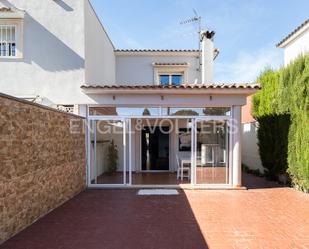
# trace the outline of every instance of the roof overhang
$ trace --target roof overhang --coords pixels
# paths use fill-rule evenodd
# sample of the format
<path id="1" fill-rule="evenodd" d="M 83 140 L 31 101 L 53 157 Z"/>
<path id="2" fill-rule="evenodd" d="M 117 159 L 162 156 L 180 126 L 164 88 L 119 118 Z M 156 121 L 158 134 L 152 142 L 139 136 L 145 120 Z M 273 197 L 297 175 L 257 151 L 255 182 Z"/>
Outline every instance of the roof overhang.
<path id="1" fill-rule="evenodd" d="M 276 46 L 280 48 L 285 48 L 285 47 L 296 39 L 309 29 L 309 19 L 308 19 L 304 22 L 294 30 L 277 44 Z"/>
<path id="2" fill-rule="evenodd" d="M 196 49 L 182 49 L 177 50 L 173 49 L 116 49 L 115 51 L 115 55 L 118 56 L 163 56 L 170 57 L 168 56 L 174 57 L 185 56 L 192 57 L 199 57 L 201 53 L 202 52 Z M 213 52 L 214 52 L 214 60 L 216 59 L 220 52 L 218 48 L 215 48 Z"/>
<path id="3" fill-rule="evenodd" d="M 87 94 L 114 95 L 179 95 L 244 95 L 246 96 L 251 95 L 258 91 L 261 88 L 259 84 L 182 84 L 184 85 L 174 86 L 150 85 L 85 85 L 81 86 L 82 91 Z"/>
<path id="4" fill-rule="evenodd" d="M 115 55 L 118 56 L 174 56 L 187 56 L 192 57 L 190 56 L 198 57 L 200 53 L 198 50 L 174 50 L 164 49 L 160 50 L 156 49 L 117 49 L 119 50 L 115 50 Z"/>

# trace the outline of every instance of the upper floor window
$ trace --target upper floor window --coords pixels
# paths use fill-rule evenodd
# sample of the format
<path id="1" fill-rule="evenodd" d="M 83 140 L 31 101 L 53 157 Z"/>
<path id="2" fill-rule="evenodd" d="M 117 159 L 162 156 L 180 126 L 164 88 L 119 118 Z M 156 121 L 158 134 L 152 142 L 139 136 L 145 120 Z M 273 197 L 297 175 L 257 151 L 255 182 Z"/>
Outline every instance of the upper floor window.
<path id="1" fill-rule="evenodd" d="M 16 55 L 16 26 L 14 25 L 0 25 L 0 57 L 15 57 Z"/>
<path id="2" fill-rule="evenodd" d="M 185 62 L 177 62 L 179 63 L 173 62 L 169 63 L 165 62 L 155 62 L 154 64 L 153 62 L 154 72 L 154 80 L 155 84 L 160 85 L 178 85 L 186 83 L 188 83 L 188 71 L 189 63 Z"/>
<path id="3" fill-rule="evenodd" d="M 179 85 L 183 83 L 183 74 L 160 74 L 159 77 L 159 83 L 162 85 Z"/>
<path id="4" fill-rule="evenodd" d="M 23 58 L 23 25 L 24 21 L 25 11 L 16 8 L 11 6 L 6 6 L 2 3 L 3 7 L 0 7 L 0 59 L 18 59 Z"/>

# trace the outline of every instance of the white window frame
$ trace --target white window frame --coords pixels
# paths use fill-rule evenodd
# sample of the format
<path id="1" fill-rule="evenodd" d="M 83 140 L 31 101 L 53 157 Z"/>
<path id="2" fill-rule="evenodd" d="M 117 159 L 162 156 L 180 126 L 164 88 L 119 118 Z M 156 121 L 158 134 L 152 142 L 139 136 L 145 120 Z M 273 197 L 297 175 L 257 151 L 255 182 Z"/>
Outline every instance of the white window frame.
<path id="1" fill-rule="evenodd" d="M 5 26 L 11 26 L 15 27 L 15 56 L 0 56 L 0 60 L 3 59 L 18 59 L 23 58 L 23 19 L 0 19 L 0 27 Z M 6 42 L 8 41 L 4 40 L 2 41 Z"/>
<path id="2" fill-rule="evenodd" d="M 173 85 L 172 78 L 172 76 L 178 75 L 176 76 L 182 76 L 182 80 L 180 84 L 183 84 L 184 82 L 184 74 L 182 73 L 159 73 L 158 78 L 159 76 L 159 84 L 161 84 L 160 80 L 160 76 L 168 76 L 169 78 L 169 84 L 167 85 Z"/>
<path id="3" fill-rule="evenodd" d="M 4 25 L 0 24 L 0 56 L 3 57 L 15 57 L 16 55 L 16 32 L 17 28 L 16 25 Z M 6 55 L 2 55 L 1 53 L 3 48 L 1 47 L 4 46 L 5 48 Z M 15 44 L 15 49 L 13 49 L 13 44 Z M 14 40 L 13 37 L 13 32 L 14 34 Z M 10 36 L 9 38 L 9 34 L 10 32 Z M 11 47 L 9 46 L 10 44 L 11 46 Z M 14 54 L 14 55 L 11 54 L 15 53 Z M 12 55 L 9 55 L 10 54 Z"/>
<path id="4" fill-rule="evenodd" d="M 182 84 L 188 83 L 188 65 L 174 65 L 176 66 L 170 65 L 154 65 L 154 81 L 156 85 L 160 85 L 160 75 L 170 75 L 170 79 L 169 82 L 171 85 L 171 76 L 174 75 L 182 75 Z"/>

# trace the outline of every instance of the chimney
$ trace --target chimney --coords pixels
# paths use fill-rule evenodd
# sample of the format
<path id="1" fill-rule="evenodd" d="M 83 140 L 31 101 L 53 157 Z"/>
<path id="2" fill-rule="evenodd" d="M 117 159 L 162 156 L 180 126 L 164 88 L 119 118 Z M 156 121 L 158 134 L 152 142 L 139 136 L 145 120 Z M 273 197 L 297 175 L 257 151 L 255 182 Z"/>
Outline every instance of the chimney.
<path id="1" fill-rule="evenodd" d="M 201 31 L 200 37 L 202 58 L 201 62 L 202 66 L 201 68 L 202 78 L 202 83 L 204 84 L 209 83 L 213 83 L 213 71 L 214 51 L 214 45 L 213 40 L 215 33 L 214 31 Z"/>

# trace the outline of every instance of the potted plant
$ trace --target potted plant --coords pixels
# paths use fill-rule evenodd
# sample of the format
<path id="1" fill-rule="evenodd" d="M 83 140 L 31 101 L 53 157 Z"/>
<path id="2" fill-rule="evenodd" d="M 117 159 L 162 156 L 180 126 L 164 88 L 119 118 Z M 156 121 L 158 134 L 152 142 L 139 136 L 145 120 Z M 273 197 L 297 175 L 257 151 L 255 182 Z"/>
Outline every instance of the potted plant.
<path id="1" fill-rule="evenodd" d="M 118 155 L 118 151 L 117 146 L 114 142 L 114 140 L 113 139 L 108 147 L 107 164 L 107 173 L 115 173 L 117 171 L 118 159 L 119 159 Z"/>

